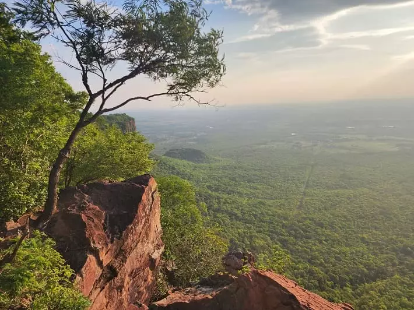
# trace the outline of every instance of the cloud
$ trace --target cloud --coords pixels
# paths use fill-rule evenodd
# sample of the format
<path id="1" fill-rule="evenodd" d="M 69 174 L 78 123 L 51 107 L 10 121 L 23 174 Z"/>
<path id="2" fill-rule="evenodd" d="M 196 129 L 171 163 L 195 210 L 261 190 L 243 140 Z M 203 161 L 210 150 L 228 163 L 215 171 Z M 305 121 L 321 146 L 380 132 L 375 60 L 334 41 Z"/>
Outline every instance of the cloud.
<path id="1" fill-rule="evenodd" d="M 340 11 L 326 17 L 321 18 L 322 21 L 326 20 L 324 25 L 328 33 L 348 33 L 360 36 L 365 32 L 367 32 L 368 36 L 382 36 L 404 31 L 409 31 L 414 25 L 414 1 L 393 5 L 361 6 Z M 328 18 L 334 16 L 331 20 L 327 20 Z"/>
<path id="2" fill-rule="evenodd" d="M 350 44 L 346 44 L 344 45 L 340 45 L 339 47 L 351 49 L 361 50 L 368 51 L 372 49 L 367 45 L 360 45 Z"/>
<path id="3" fill-rule="evenodd" d="M 243 54 L 273 52 L 287 50 L 317 47 L 321 45 L 318 32 L 312 27 L 282 31 L 271 33 L 248 34 L 226 44 L 225 49 L 226 54 L 239 54 L 241 50 Z"/>
<path id="4" fill-rule="evenodd" d="M 398 33 L 406 33 L 414 30 L 414 1 L 372 0 L 353 0 L 349 1 L 335 0 L 309 0 L 305 1 L 295 0 L 286 1 L 278 0 L 226 0 L 225 6 L 252 15 L 257 15 L 255 23 L 249 32 L 229 42 L 230 43 L 238 43 L 250 41 L 256 41 L 260 47 L 266 41 L 283 40 L 282 47 L 278 46 L 273 51 L 302 49 L 307 48 L 336 47 L 352 49 L 367 50 L 373 49 L 367 43 L 357 44 L 350 42 L 358 38 L 377 37 L 383 37 Z M 281 32 L 295 37 L 290 42 L 286 43 L 286 39 L 279 35 Z M 301 15 L 300 19 L 291 18 Z M 305 42 L 298 42 L 302 38 Z M 312 43 L 308 42 L 311 36 Z M 263 45 L 272 46 L 268 43 Z"/>
<path id="5" fill-rule="evenodd" d="M 265 14 L 271 12 L 276 12 L 279 16 L 279 21 L 284 24 L 295 23 L 302 21 L 305 19 L 309 20 L 318 18 L 329 15 L 342 10 L 362 6 L 392 6 L 394 5 L 401 6 L 414 1 L 410 0 L 288 0 L 290 1 L 282 0 L 221 0 L 221 3 L 224 3 L 227 8 L 235 9 L 250 14 Z M 219 0 L 211 0 L 206 3 L 212 3 L 216 4 L 220 2 Z"/>
<path id="6" fill-rule="evenodd" d="M 239 53 L 236 57 L 242 59 L 251 59 L 255 57 L 256 55 L 256 53 L 248 53 L 243 52 Z"/>
<path id="7" fill-rule="evenodd" d="M 401 55 L 397 55 L 392 57 L 393 59 L 399 61 L 404 62 L 414 59 L 414 52 L 410 52 L 412 53 L 409 53 Z"/>
<path id="8" fill-rule="evenodd" d="M 374 30 L 361 31 L 353 32 L 341 33 L 337 33 L 332 35 L 332 38 L 337 39 L 349 39 L 365 37 L 381 37 L 390 35 L 403 32 L 414 31 L 414 25 L 410 27 L 403 27 L 386 29 Z"/>
<path id="9" fill-rule="evenodd" d="M 273 35 L 270 33 L 255 33 L 257 34 L 253 34 L 242 36 L 231 41 L 228 43 L 238 43 L 248 41 L 250 41 L 263 38 L 267 38 Z"/>

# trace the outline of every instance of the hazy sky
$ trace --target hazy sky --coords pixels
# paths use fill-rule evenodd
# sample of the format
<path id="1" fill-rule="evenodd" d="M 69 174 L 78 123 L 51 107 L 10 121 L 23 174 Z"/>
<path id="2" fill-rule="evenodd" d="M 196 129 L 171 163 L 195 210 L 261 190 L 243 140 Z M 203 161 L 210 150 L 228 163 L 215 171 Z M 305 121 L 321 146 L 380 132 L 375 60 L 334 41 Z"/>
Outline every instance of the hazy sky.
<path id="1" fill-rule="evenodd" d="M 216 99 L 218 103 L 223 105 L 269 103 L 321 102 L 352 99 L 399 98 L 414 98 L 414 1 L 382 0 L 206 0 L 205 7 L 213 12 L 208 26 L 224 30 L 225 42 L 220 50 L 225 53 L 228 72 L 223 81 L 223 86 L 211 91 L 208 97 Z M 126 85 L 122 95 L 148 93 L 159 88 L 139 78 L 136 82 Z M 58 68 L 76 88 L 80 87 L 79 79 L 76 74 L 58 64 Z M 49 42 L 43 42 L 44 50 L 53 53 L 64 53 Z M 167 105 L 173 105 L 166 99 L 158 102 Z M 121 73 L 114 71 L 114 77 Z"/>

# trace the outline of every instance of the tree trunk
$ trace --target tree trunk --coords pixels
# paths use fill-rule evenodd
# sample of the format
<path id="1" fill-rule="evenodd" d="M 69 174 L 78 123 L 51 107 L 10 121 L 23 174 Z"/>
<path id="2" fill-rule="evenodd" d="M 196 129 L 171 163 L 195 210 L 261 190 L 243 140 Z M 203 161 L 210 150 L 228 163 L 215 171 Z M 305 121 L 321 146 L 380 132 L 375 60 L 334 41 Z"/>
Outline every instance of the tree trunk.
<path id="1" fill-rule="evenodd" d="M 48 193 L 43 212 L 35 222 L 35 227 L 41 229 L 43 225 L 47 223 L 55 210 L 57 205 L 58 197 L 58 187 L 61 171 L 70 154 L 73 145 L 78 135 L 81 131 L 84 126 L 83 123 L 83 118 L 81 118 L 70 135 L 64 147 L 60 151 L 53 165 L 49 175 L 48 188 Z"/>
<path id="2" fill-rule="evenodd" d="M 48 188 L 48 193 L 43 212 L 34 223 L 34 228 L 41 229 L 50 219 L 57 206 L 58 196 L 58 186 L 61 172 L 65 163 L 69 157 L 72 147 L 79 133 L 81 132 L 82 128 L 94 121 L 99 114 L 94 114 L 97 116 L 87 121 L 85 121 L 88 114 L 89 110 L 93 104 L 96 97 L 94 96 L 90 96 L 88 101 L 81 113 L 78 122 L 73 130 L 70 135 L 64 147 L 60 151 L 53 165 L 49 175 Z"/>

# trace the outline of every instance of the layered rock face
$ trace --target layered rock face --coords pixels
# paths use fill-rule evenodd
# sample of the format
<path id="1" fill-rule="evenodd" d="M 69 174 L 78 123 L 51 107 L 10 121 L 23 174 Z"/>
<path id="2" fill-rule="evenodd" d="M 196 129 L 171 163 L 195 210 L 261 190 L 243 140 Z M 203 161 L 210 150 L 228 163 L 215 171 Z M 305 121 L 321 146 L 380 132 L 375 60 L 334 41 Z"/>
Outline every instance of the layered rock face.
<path id="1" fill-rule="evenodd" d="M 349 304 L 334 304 L 324 299 L 320 296 L 303 289 L 294 282 L 280 275 L 275 274 L 271 272 L 261 271 L 253 269 L 251 272 L 237 277 L 226 274 L 213 276 L 201 282 L 198 286 L 174 292 L 164 299 L 153 304 L 149 309 L 184 310 L 291 310 L 354 310 Z"/>
<path id="2" fill-rule="evenodd" d="M 150 300 L 155 282 L 155 270 L 163 250 L 163 244 L 161 240 L 160 209 L 160 201 L 155 180 L 147 174 L 124 182 L 116 183 L 94 183 L 66 189 L 60 193 L 58 211 L 53 216 L 46 229 L 46 233 L 56 241 L 58 250 L 77 274 L 76 281 L 84 295 L 89 297 L 92 302 L 91 310 L 134 309 L 144 309 Z"/>

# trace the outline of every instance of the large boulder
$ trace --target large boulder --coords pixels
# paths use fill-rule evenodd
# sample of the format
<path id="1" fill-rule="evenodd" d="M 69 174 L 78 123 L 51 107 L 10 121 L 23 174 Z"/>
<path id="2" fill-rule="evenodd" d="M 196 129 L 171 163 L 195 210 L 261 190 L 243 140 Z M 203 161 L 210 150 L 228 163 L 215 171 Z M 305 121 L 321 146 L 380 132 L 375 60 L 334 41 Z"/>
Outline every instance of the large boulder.
<path id="1" fill-rule="evenodd" d="M 287 279 L 286 277 L 269 272 L 252 269 L 249 273 L 243 274 L 237 277 L 228 274 L 216 275 L 199 283 L 197 286 L 173 292 L 164 299 L 155 303 L 150 306 L 150 310 L 229 310 L 330 310 L 354 310 L 349 304 L 337 304 L 329 302 L 318 295 L 310 292 L 297 285 L 294 281 Z"/>
<path id="2" fill-rule="evenodd" d="M 118 183 L 100 182 L 69 188 L 62 191 L 59 196 L 58 210 L 52 217 L 46 228 L 46 233 L 56 241 L 58 250 L 76 273 L 76 281 L 84 295 L 89 297 L 92 302 L 91 310 L 98 310 L 145 309 L 151 297 L 155 282 L 155 271 L 164 247 L 161 238 L 160 211 L 160 201 L 155 180 L 147 174 L 127 181 Z"/>

